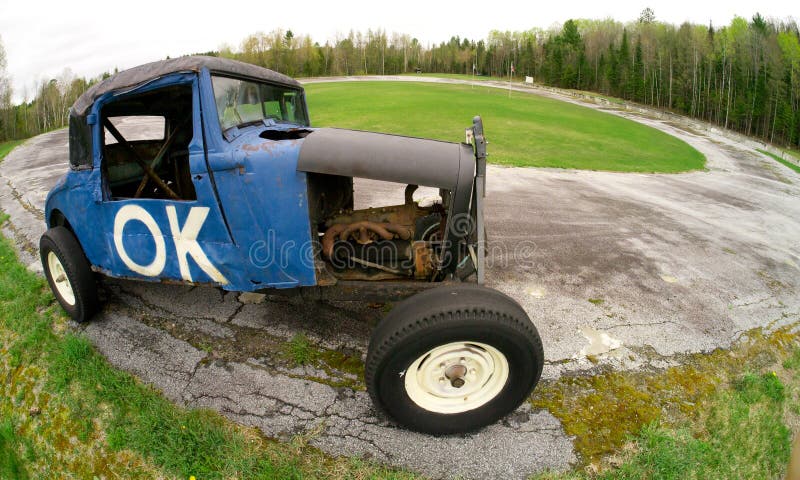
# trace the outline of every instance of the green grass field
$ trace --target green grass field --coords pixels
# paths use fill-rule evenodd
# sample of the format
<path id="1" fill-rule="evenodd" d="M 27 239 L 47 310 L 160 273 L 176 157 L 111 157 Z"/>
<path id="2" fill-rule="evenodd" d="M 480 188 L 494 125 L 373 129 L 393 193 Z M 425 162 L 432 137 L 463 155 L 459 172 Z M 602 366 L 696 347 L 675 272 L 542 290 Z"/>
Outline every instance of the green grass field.
<path id="1" fill-rule="evenodd" d="M 465 127 L 469 126 L 474 115 L 479 114 L 483 117 L 489 143 L 490 162 L 504 165 L 566 168 L 631 172 L 679 172 L 703 168 L 705 160 L 703 155 L 683 141 L 654 129 L 623 118 L 580 106 L 534 95 L 500 90 L 486 87 L 396 82 L 344 82 L 334 83 L 310 84 L 306 86 L 310 114 L 313 125 L 368 130 L 453 141 L 463 141 Z"/>

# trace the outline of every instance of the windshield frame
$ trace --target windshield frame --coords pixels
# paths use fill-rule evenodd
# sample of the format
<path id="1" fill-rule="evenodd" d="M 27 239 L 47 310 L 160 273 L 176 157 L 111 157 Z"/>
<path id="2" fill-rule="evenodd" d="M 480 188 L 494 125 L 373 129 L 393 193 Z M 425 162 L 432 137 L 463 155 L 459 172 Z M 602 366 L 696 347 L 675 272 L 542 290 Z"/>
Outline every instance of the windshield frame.
<path id="1" fill-rule="evenodd" d="M 214 98 L 217 122 L 224 138 L 229 141 L 238 136 L 238 130 L 253 125 L 263 124 L 264 126 L 281 125 L 296 125 L 300 127 L 310 127 L 307 105 L 303 88 L 257 79 L 215 72 L 211 72 L 211 92 Z M 222 95 L 218 98 L 217 94 L 225 95 L 225 91 L 219 91 L 219 80 L 239 82 L 235 93 L 236 99 L 234 108 L 231 97 L 220 101 Z M 279 111 L 268 114 L 266 104 L 277 101 Z M 257 96 L 257 103 L 247 102 L 242 102 L 243 93 Z M 231 108 L 238 118 L 225 122 L 225 116 Z M 286 108 L 290 103 L 284 101 L 289 95 L 285 94 L 293 94 L 291 114 Z M 251 106 L 243 118 L 241 106 Z M 244 92 L 240 90 L 243 86 L 256 88 Z M 254 110 L 255 105 L 261 107 Z M 231 91 L 226 94 L 231 96 Z"/>

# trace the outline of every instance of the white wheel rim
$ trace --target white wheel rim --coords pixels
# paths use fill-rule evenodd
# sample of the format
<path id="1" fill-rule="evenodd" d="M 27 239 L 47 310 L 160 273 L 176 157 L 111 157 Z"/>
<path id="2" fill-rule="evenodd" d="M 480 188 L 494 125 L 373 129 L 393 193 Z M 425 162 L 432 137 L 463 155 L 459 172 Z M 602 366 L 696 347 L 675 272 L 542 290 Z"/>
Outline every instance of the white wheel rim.
<path id="1" fill-rule="evenodd" d="M 405 388 L 408 395 L 415 404 L 428 411 L 446 414 L 455 414 L 475 409 L 491 401 L 503 390 L 509 375 L 509 366 L 506 357 L 498 349 L 486 344 L 466 341 L 451 343 L 434 348 L 417 358 L 405 372 Z"/>
<path id="2" fill-rule="evenodd" d="M 63 301 L 71 306 L 75 305 L 75 297 L 73 289 L 61 262 L 55 253 L 51 251 L 48 254 L 47 260 L 50 274 L 57 292 Z"/>

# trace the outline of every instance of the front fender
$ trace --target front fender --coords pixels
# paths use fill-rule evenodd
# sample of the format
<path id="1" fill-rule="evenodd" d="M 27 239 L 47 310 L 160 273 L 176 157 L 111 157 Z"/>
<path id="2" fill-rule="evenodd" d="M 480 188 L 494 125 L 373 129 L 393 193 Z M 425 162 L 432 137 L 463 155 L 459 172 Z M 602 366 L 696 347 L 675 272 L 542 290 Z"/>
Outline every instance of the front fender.
<path id="1" fill-rule="evenodd" d="M 67 178 L 68 174 L 64 174 L 57 182 L 51 190 L 47 194 L 45 202 L 45 217 L 46 227 L 49 228 L 53 225 L 51 220 L 52 213 L 55 209 L 53 205 L 59 203 L 59 200 L 66 188 Z"/>
<path id="2" fill-rule="evenodd" d="M 53 226 L 53 212 L 59 211 L 70 225 L 90 263 L 96 265 L 102 255 L 103 246 L 99 235 L 95 235 L 99 219 L 98 204 L 95 200 L 96 190 L 100 189 L 99 183 L 100 181 L 98 168 L 93 170 L 70 171 L 60 179 L 47 195 L 45 203 L 45 220 L 47 229 Z"/>

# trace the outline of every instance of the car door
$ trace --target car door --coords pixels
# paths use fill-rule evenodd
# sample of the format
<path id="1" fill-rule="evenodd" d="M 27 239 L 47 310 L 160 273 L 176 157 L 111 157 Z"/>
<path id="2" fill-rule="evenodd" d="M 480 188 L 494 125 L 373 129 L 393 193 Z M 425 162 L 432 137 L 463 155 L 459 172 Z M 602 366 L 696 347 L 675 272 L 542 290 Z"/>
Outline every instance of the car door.
<path id="1" fill-rule="evenodd" d="M 240 262 L 238 250 L 234 247 L 207 170 L 202 131 L 202 116 L 199 108 L 197 76 L 193 74 L 176 74 L 163 77 L 138 89 L 104 99 L 96 108 L 96 122 L 101 134 L 100 163 L 102 175 L 99 208 L 107 255 L 102 269 L 111 276 L 217 285 L 236 290 L 239 283 L 237 266 Z"/>

